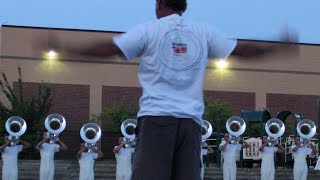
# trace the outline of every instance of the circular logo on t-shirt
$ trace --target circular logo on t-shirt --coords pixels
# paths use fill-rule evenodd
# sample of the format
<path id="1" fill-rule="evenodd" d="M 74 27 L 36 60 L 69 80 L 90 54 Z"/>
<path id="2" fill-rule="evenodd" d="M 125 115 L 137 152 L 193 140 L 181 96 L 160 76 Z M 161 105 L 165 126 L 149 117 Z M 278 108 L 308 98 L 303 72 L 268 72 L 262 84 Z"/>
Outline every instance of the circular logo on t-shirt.
<path id="1" fill-rule="evenodd" d="M 202 57 L 203 51 L 202 46 L 199 39 L 191 32 L 179 29 L 175 29 L 165 34 L 160 43 L 159 48 L 159 56 L 162 64 L 166 67 L 172 70 L 179 71 L 183 71 L 188 70 L 198 64 Z"/>

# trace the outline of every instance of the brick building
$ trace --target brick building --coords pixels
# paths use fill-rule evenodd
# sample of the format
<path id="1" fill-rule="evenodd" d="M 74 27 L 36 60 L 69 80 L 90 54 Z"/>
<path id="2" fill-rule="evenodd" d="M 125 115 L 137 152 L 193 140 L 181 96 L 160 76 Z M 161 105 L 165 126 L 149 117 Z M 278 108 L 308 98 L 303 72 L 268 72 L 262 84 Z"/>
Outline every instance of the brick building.
<path id="1" fill-rule="evenodd" d="M 1 27 L 0 36 L 0 70 L 7 74 L 9 82 L 15 85 L 18 76 L 16 67 L 21 65 L 25 91 L 27 95 L 35 94 L 40 81 L 48 82 L 52 90 L 54 101 L 52 112 L 57 112 L 64 115 L 68 121 L 66 131 L 78 131 L 84 123 L 88 120 L 90 115 L 99 113 L 103 107 L 107 107 L 120 100 L 125 100 L 128 104 L 137 105 L 141 90 L 137 77 L 138 65 L 138 60 L 129 63 L 125 63 L 119 59 L 94 59 L 90 57 L 76 57 L 64 53 L 63 48 L 59 50 L 59 62 L 43 61 L 43 54 L 46 47 L 34 47 L 32 42 L 40 38 L 47 38 L 50 45 L 50 34 L 54 33 L 63 43 L 69 41 L 89 41 L 98 38 L 110 38 L 119 32 L 64 29 L 15 26 L 5 25 Z M 222 100 L 231 104 L 235 115 L 239 115 L 242 109 L 251 110 L 267 108 L 274 117 L 281 109 L 288 109 L 301 113 L 304 117 L 317 120 L 317 103 L 320 92 L 320 84 L 319 57 L 320 46 L 311 44 L 297 44 L 300 48 L 300 52 L 290 53 L 281 52 L 256 59 L 240 60 L 231 58 L 228 70 L 219 70 L 214 63 L 210 63 L 207 68 L 207 74 L 204 88 L 206 97 Z M 277 43 L 275 42 L 254 41 L 260 43 Z M 0 97 L 3 103 L 3 93 Z M 105 132 L 105 126 L 101 127 Z"/>

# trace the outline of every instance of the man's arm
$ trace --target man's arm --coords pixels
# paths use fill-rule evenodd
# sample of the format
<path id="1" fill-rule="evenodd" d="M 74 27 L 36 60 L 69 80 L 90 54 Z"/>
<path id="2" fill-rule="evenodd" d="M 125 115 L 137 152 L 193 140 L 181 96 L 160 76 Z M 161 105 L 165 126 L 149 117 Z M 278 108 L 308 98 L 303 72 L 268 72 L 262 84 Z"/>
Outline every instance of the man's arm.
<path id="1" fill-rule="evenodd" d="M 97 152 L 98 154 L 98 158 L 100 158 L 104 156 L 103 151 L 102 153 L 101 148 L 98 147 Z"/>
<path id="2" fill-rule="evenodd" d="M 315 154 L 316 154 L 316 150 L 315 146 L 311 143 L 310 142 L 310 146 L 312 150 L 312 152 L 310 153 Z"/>
<path id="3" fill-rule="evenodd" d="M 296 46 L 295 41 L 296 43 L 298 38 L 296 33 L 290 33 L 287 28 L 281 35 L 280 42 L 278 43 L 265 44 L 253 42 L 248 42 L 238 41 L 237 45 L 232 54 L 233 55 L 246 58 L 256 57 L 261 56 L 275 52 L 282 51 L 290 51 L 292 52 L 296 50 L 298 46 Z"/>
<path id="4" fill-rule="evenodd" d="M 230 142 L 231 141 L 225 141 L 225 144 L 224 144 L 220 146 L 219 147 L 220 150 L 223 151 L 224 151 L 227 146 Z"/>
<path id="5" fill-rule="evenodd" d="M 58 141 L 60 145 L 59 150 L 60 150 L 64 151 L 68 149 L 68 147 L 59 139 Z"/>
<path id="6" fill-rule="evenodd" d="M 263 151 L 264 147 L 266 147 L 268 143 L 268 141 L 266 141 L 259 147 L 259 151 Z"/>
<path id="7" fill-rule="evenodd" d="M 3 152 L 6 147 L 10 144 L 10 141 L 5 142 L 1 147 L 0 145 L 0 152 Z"/>
<path id="8" fill-rule="evenodd" d="M 31 147 L 31 144 L 21 139 L 18 140 L 23 144 L 23 149 L 27 149 Z"/>
<path id="9" fill-rule="evenodd" d="M 260 43 L 250 42 L 246 42 L 238 41 L 236 48 L 234 50 L 231 55 L 232 55 L 244 58 L 250 58 L 257 57 L 280 51 L 290 51 L 288 50 L 294 51 L 292 50 L 297 49 L 293 47 L 297 47 L 295 44 L 287 42 L 279 43 L 273 43 L 271 46 L 270 44 L 266 45 L 267 44 L 264 45 Z"/>
<path id="10" fill-rule="evenodd" d="M 41 49 L 46 51 L 50 49 L 57 51 L 57 52 L 61 52 L 72 55 L 88 56 L 100 58 L 108 58 L 112 56 L 118 55 L 122 56 L 123 54 L 119 47 L 114 43 L 112 38 L 97 39 L 89 41 L 77 42 L 79 41 L 71 41 L 65 42 L 67 41 L 61 42 L 61 41 L 56 35 L 52 34 L 49 37 L 48 41 L 43 39 L 39 39 L 38 41 L 34 42 L 34 46 L 38 49 Z M 46 47 L 49 49 L 44 49 L 44 47 Z"/>
<path id="11" fill-rule="evenodd" d="M 212 149 L 209 145 L 208 148 L 207 146 L 208 150 L 207 154 L 210 154 L 214 153 L 213 147 Z"/>
<path id="12" fill-rule="evenodd" d="M 113 150 L 114 153 L 118 153 L 118 152 L 125 144 L 123 141 L 120 145 L 116 146 Z"/>
<path id="13" fill-rule="evenodd" d="M 93 42 L 88 42 L 82 45 L 74 44 L 66 44 L 62 46 L 64 52 L 66 52 L 69 54 L 79 55 L 96 57 L 101 58 L 108 58 L 116 55 L 123 56 L 122 52 L 121 51 L 118 46 L 114 43 L 112 39 L 107 39 L 109 40 L 97 40 Z"/>
<path id="14" fill-rule="evenodd" d="M 277 152 L 281 153 L 285 153 L 285 149 L 279 141 Z"/>
<path id="15" fill-rule="evenodd" d="M 87 149 L 84 144 L 85 143 L 82 143 L 78 152 L 77 151 L 77 155 L 78 159 L 80 159 L 83 152 Z"/>
<path id="16" fill-rule="evenodd" d="M 295 152 L 301 147 L 301 144 L 299 142 L 298 145 L 297 143 L 293 149 L 292 147 L 292 151 Z"/>
<path id="17" fill-rule="evenodd" d="M 48 138 L 44 138 L 35 146 L 39 149 L 41 149 L 42 145 L 45 143 Z"/>
<path id="18" fill-rule="evenodd" d="M 251 146 L 245 141 L 243 141 L 242 146 L 242 148 L 249 148 Z"/>

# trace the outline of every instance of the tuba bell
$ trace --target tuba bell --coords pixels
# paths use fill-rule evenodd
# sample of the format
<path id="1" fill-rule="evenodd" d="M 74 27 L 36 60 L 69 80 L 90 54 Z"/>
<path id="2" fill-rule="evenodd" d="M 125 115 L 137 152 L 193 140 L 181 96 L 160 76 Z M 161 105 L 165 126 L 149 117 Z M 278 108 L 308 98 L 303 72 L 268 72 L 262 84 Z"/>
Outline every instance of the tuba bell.
<path id="1" fill-rule="evenodd" d="M 266 122 L 265 126 L 265 130 L 268 135 L 268 142 L 269 146 L 273 146 L 277 144 L 278 144 L 278 139 L 284 134 L 285 130 L 285 126 L 283 122 L 279 119 L 275 118 L 272 118 Z"/>
<path id="2" fill-rule="evenodd" d="M 97 124 L 93 123 L 88 123 L 84 125 L 83 125 L 81 129 L 80 130 L 80 137 L 81 137 L 84 142 L 85 140 L 85 145 L 87 148 L 89 153 L 90 152 L 97 152 L 97 147 L 96 143 L 101 137 L 101 130 L 99 126 Z"/>
<path id="3" fill-rule="evenodd" d="M 202 146 L 204 147 L 208 145 L 204 142 L 211 136 L 212 132 L 212 126 L 209 121 L 205 120 L 203 120 L 203 124 L 201 130 L 202 128 Z"/>
<path id="4" fill-rule="evenodd" d="M 58 137 L 60 133 L 64 130 L 66 126 L 66 122 L 65 118 L 61 115 L 56 113 L 52 114 L 50 114 L 50 115 L 46 117 L 45 122 L 45 128 L 46 128 L 48 132 L 47 134 L 49 138 L 50 142 L 50 143 L 54 143 L 58 141 L 59 139 Z"/>
<path id="5" fill-rule="evenodd" d="M 135 145 L 135 129 L 137 125 L 137 120 L 135 119 L 128 119 L 123 122 L 122 123 L 120 128 L 122 133 L 124 137 L 124 140 L 126 147 L 130 147 Z"/>
<path id="6" fill-rule="evenodd" d="M 11 144 L 12 146 L 18 144 L 19 142 L 19 137 L 23 135 L 25 132 L 27 128 L 27 125 L 24 119 L 18 116 L 12 116 L 6 121 L 5 126 L 6 130 L 9 134 L 9 139 L 11 142 Z"/>
<path id="7" fill-rule="evenodd" d="M 239 142 L 240 140 L 240 136 L 244 133 L 246 128 L 246 124 L 244 120 L 244 119 L 241 118 L 237 116 L 233 116 L 227 120 L 226 124 L 226 128 L 229 134 L 231 139 L 231 143 L 235 144 Z"/>
<path id="8" fill-rule="evenodd" d="M 299 121 L 297 125 L 297 132 L 301 138 L 302 144 L 302 146 L 309 146 L 311 142 L 310 143 L 310 139 L 316 134 L 316 127 L 315 123 L 311 120 L 307 119 L 302 119 L 304 120 Z"/>

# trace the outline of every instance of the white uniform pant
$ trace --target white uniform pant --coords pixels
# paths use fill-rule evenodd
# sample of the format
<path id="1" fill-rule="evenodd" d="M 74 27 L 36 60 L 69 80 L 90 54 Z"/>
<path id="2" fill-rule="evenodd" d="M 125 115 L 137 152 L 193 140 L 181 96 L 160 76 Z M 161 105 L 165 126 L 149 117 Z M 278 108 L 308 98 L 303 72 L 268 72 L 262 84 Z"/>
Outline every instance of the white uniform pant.
<path id="1" fill-rule="evenodd" d="M 116 176 L 116 180 L 131 180 L 132 172 L 130 171 L 126 171 L 128 172 L 124 172 L 118 173 L 117 171 Z"/>
<path id="2" fill-rule="evenodd" d="M 95 164 L 85 161 L 79 161 L 80 169 L 79 176 L 79 180 L 94 180 L 94 169 L 93 165 Z"/>
<path id="3" fill-rule="evenodd" d="M 226 180 L 236 180 L 236 175 L 237 169 L 235 161 L 234 163 L 224 161 L 223 166 L 223 179 Z"/>
<path id="4" fill-rule="evenodd" d="M 262 159 L 261 170 L 261 180 L 274 180 L 275 176 L 275 173 L 274 160 L 273 156 L 269 157 L 267 156 L 266 158 Z"/>
<path id="5" fill-rule="evenodd" d="M 79 180 L 94 180 L 94 171 L 93 170 L 87 171 L 89 170 L 80 170 L 79 176 Z"/>
<path id="6" fill-rule="evenodd" d="M 54 162 L 53 160 L 49 160 L 45 162 L 43 161 L 41 161 L 40 170 L 40 180 L 54 180 L 54 173 L 55 171 Z"/>
<path id="7" fill-rule="evenodd" d="M 2 169 L 2 180 L 18 180 L 18 168 L 16 167 L 5 167 L 5 165 Z"/>
<path id="8" fill-rule="evenodd" d="M 298 165 L 298 167 L 294 167 L 294 180 L 307 180 L 308 172 L 308 168 L 303 166 L 299 167 Z"/>
<path id="9" fill-rule="evenodd" d="M 204 167 L 202 162 L 201 167 L 201 172 L 200 170 L 201 174 L 201 180 L 205 179 L 204 178 Z"/>
<path id="10" fill-rule="evenodd" d="M 273 168 L 268 167 L 270 168 L 264 168 L 264 170 L 261 166 L 261 180 L 274 180 L 275 176 L 275 170 L 274 166 Z"/>

